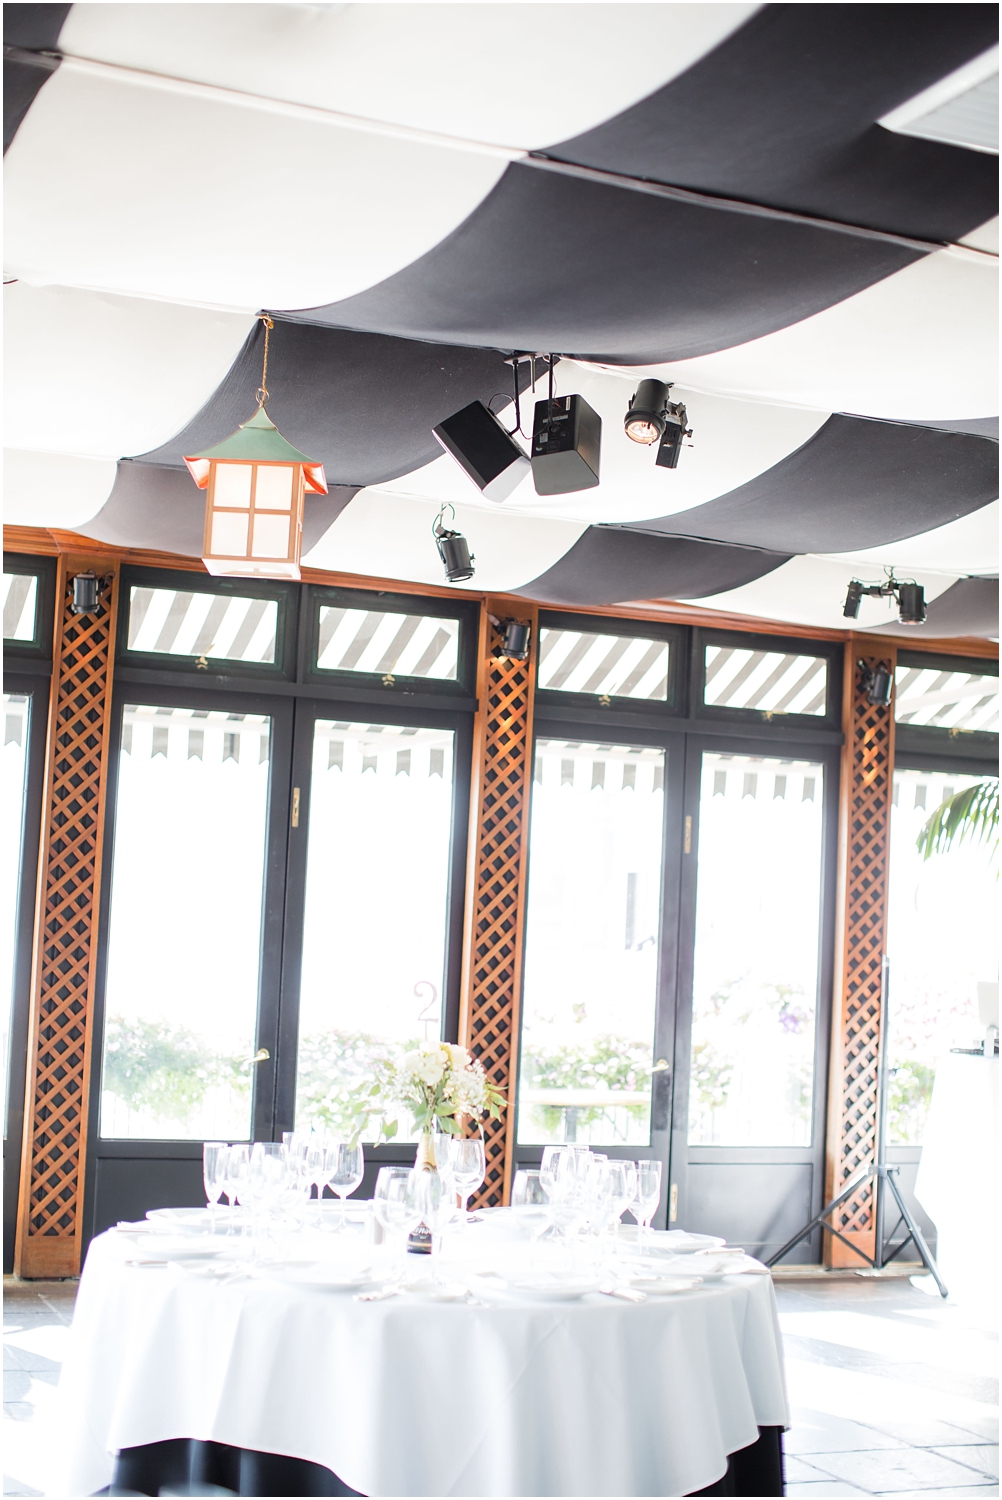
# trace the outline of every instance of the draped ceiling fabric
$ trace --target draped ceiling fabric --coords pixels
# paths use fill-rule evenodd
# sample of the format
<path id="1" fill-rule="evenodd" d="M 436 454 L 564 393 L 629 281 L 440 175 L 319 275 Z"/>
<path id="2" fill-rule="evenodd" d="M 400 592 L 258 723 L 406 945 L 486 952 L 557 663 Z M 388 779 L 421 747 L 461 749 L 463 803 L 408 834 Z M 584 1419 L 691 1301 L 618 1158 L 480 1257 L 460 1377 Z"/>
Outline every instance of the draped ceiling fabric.
<path id="1" fill-rule="evenodd" d="M 317 568 L 424 583 L 443 581 L 430 526 L 446 500 L 476 554 L 476 587 L 578 606 L 668 598 L 777 621 L 840 627 L 846 583 L 891 569 L 925 585 L 930 620 L 902 635 L 997 635 L 997 8 L 991 5 L 829 4 L 93 4 L 5 6 L 7 520 L 197 557 L 204 506 L 181 457 L 223 439 L 252 412 L 261 369 L 262 309 L 272 316 L 269 411 L 288 441 L 324 464 L 331 494 L 307 499 L 304 562 Z M 538 497 L 528 476 L 502 505 L 486 501 L 431 435 L 433 426 L 477 398 L 513 425 L 511 351 L 553 352 L 558 393 L 580 392 L 603 418 L 600 484 L 589 491 Z M 694 430 L 673 471 L 624 436 L 621 418 L 640 377 L 670 379 Z M 860 625 L 887 629 L 896 616 L 885 601 L 863 600 Z M 533 397 L 521 365 L 523 434 L 531 431 Z"/>

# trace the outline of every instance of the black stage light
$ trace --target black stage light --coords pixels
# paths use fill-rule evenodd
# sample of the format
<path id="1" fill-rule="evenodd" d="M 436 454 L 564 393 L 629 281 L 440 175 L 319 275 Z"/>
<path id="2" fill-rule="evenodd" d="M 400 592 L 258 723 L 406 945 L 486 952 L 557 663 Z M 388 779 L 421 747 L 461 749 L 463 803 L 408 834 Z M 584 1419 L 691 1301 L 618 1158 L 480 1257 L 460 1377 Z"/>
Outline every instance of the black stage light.
<path id="1" fill-rule="evenodd" d="M 925 622 L 927 613 L 923 587 L 913 582 L 897 584 L 900 623 L 921 624 Z"/>
<path id="2" fill-rule="evenodd" d="M 845 618 L 857 619 L 859 616 L 863 587 L 861 582 L 854 580 L 848 586 L 843 612 Z"/>
<path id="3" fill-rule="evenodd" d="M 866 693 L 867 701 L 876 706 L 888 706 L 891 700 L 893 684 L 893 679 L 890 671 L 885 665 L 880 665 L 866 672 Z"/>
<path id="4" fill-rule="evenodd" d="M 656 458 L 656 465 L 673 469 L 677 467 L 683 437 L 692 435 L 691 429 L 687 428 L 687 413 L 684 404 L 668 402 L 666 407 L 664 428 Z"/>
<path id="5" fill-rule="evenodd" d="M 73 589 L 71 611 L 75 614 L 89 614 L 94 612 L 98 606 L 100 587 L 99 581 L 93 572 L 88 571 L 77 574 L 73 579 Z"/>
<path id="6" fill-rule="evenodd" d="M 506 500 L 530 469 L 529 460 L 498 419 L 481 401 L 475 400 L 431 429 L 436 438 L 487 498 L 497 502 Z"/>
<path id="7" fill-rule="evenodd" d="M 531 462 L 535 491 L 541 495 L 555 495 L 587 489 L 599 485 L 601 418 L 580 394 L 571 394 L 537 402 L 535 406 L 531 454 Z"/>
<path id="8" fill-rule="evenodd" d="M 442 518 L 447 508 L 455 518 L 454 508 L 450 505 L 443 505 L 432 528 L 438 551 L 444 567 L 446 580 L 450 582 L 466 581 L 474 576 L 474 558 L 470 551 L 466 538 L 459 532 L 445 527 Z"/>
<path id="9" fill-rule="evenodd" d="M 646 379 L 641 381 L 634 395 L 630 400 L 628 410 L 624 418 L 624 427 L 627 436 L 638 443 L 649 445 L 661 438 L 665 430 L 665 418 L 670 384 L 654 379 Z"/>
<path id="10" fill-rule="evenodd" d="M 499 659 L 506 659 L 524 660 L 528 658 L 530 647 L 531 625 L 514 619 L 494 622 L 503 628 L 503 636 L 501 644 L 496 648 L 494 655 Z"/>

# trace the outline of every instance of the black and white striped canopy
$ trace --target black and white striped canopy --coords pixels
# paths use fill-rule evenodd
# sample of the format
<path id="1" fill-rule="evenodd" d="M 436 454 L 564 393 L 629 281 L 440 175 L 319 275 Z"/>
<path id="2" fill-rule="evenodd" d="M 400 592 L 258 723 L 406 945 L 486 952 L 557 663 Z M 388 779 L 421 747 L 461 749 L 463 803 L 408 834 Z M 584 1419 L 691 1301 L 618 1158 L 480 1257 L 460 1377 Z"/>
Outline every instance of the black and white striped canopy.
<path id="1" fill-rule="evenodd" d="M 204 503 L 181 459 L 225 437 L 253 411 L 261 358 L 260 310 L 272 313 L 269 412 L 289 441 L 324 464 L 331 493 L 307 499 L 304 562 L 339 572 L 439 584 L 442 569 L 429 532 L 441 502 L 450 501 L 476 556 L 475 587 L 579 606 L 665 597 L 779 621 L 839 626 L 848 579 L 878 580 L 888 566 L 926 586 L 929 635 L 997 634 L 997 8 L 988 5 L 862 4 L 108 4 L 5 6 L 7 520 L 198 556 Z M 586 491 L 540 497 L 528 476 L 502 505 L 485 499 L 435 440 L 431 427 L 474 399 L 492 403 L 511 426 L 511 351 L 554 352 L 558 393 L 580 392 L 603 420 L 600 484 Z M 621 418 L 640 377 L 671 379 L 694 432 L 673 471 L 624 436 Z M 885 629 L 895 613 L 884 601 L 864 600 L 860 625 Z"/>

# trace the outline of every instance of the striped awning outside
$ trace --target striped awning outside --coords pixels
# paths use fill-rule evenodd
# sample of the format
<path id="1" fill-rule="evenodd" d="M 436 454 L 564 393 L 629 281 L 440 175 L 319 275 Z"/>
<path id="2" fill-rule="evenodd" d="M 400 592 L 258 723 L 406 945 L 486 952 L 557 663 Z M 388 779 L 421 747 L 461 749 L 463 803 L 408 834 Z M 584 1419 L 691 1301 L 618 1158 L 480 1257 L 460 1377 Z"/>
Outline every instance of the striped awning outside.
<path id="1" fill-rule="evenodd" d="M 933 668 L 900 667 L 896 672 L 895 716 L 898 723 L 919 726 L 930 726 L 959 731 L 998 731 L 999 676 L 943 671 Z"/>
<path id="2" fill-rule="evenodd" d="M 313 770 L 314 777 L 335 770 L 350 776 L 361 777 L 371 772 L 381 779 L 393 779 L 400 775 L 421 779 L 438 776 L 448 783 L 452 781 L 454 734 L 451 730 L 404 726 L 317 720 L 315 724 Z"/>
<path id="3" fill-rule="evenodd" d="M 161 755 L 168 759 L 232 762 L 239 765 L 259 765 L 269 760 L 271 720 L 268 716 L 135 704 L 126 704 L 124 708 L 121 741 L 122 753 L 134 758 L 155 758 Z"/>
<path id="4" fill-rule="evenodd" d="M 826 712 L 827 662 L 821 657 L 724 647 L 708 646 L 705 651 L 705 684 L 704 701 L 707 705 L 754 710 L 776 714 L 784 713 L 820 716 Z"/>
<path id="5" fill-rule="evenodd" d="M 351 671 L 455 680 L 458 668 L 459 621 L 455 619 L 377 611 L 321 606 L 318 651 L 318 667 L 323 670 Z"/>
<path id="6" fill-rule="evenodd" d="M 535 748 L 534 781 L 537 786 L 549 789 L 569 788 L 575 791 L 627 791 L 652 793 L 663 790 L 665 752 L 658 748 L 539 739 Z"/>
<path id="7" fill-rule="evenodd" d="M 213 593 L 176 591 L 157 588 L 133 587 L 131 591 L 128 642 L 129 649 L 178 656 L 260 663 L 274 663 L 278 605 L 276 601 Z"/>
<path id="8" fill-rule="evenodd" d="M 703 801 L 721 797 L 735 801 L 743 801 L 747 798 L 759 801 L 777 800 L 820 803 L 823 789 L 823 766 L 816 762 L 764 756 L 711 753 L 703 755 L 701 782 L 701 797 Z"/>
<path id="9" fill-rule="evenodd" d="M 11 574 L 5 572 L 3 576 L 3 639 L 30 641 L 34 638 L 37 594 L 37 578 L 30 574 Z"/>
<path id="10" fill-rule="evenodd" d="M 544 627 L 540 630 L 538 686 L 543 689 L 663 701 L 667 698 L 669 654 L 669 643 L 641 637 L 586 633 L 565 629 Z"/>
<path id="11" fill-rule="evenodd" d="M 5 717 L 4 738 L 4 745 L 15 744 L 23 749 L 27 737 L 26 733 L 29 710 L 29 698 L 22 694 L 4 693 L 4 713 Z"/>

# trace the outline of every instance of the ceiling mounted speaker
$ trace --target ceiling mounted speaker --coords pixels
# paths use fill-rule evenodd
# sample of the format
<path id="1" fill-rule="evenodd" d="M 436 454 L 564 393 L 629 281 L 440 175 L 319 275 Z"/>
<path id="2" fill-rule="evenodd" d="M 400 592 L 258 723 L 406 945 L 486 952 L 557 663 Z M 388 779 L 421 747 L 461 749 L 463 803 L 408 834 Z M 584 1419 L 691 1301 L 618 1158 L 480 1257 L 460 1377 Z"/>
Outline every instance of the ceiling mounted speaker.
<path id="1" fill-rule="evenodd" d="M 501 423 L 483 403 L 476 400 L 432 428 L 434 435 L 445 450 L 451 455 L 486 498 L 499 503 L 507 499 L 530 470 L 529 460 Z"/>
<path id="2" fill-rule="evenodd" d="M 601 418 L 580 394 L 574 394 L 535 403 L 531 465 L 536 492 L 541 495 L 563 494 L 592 488 L 599 484 L 601 433 Z"/>

